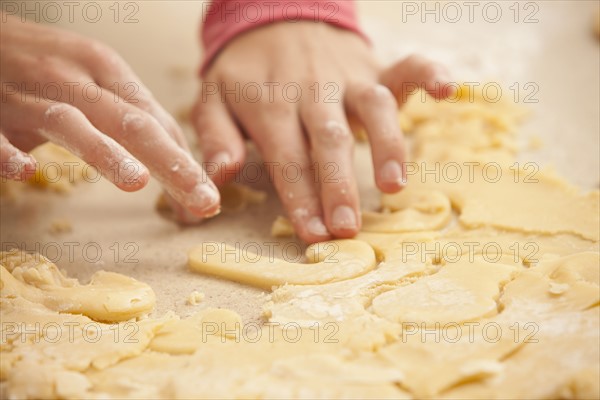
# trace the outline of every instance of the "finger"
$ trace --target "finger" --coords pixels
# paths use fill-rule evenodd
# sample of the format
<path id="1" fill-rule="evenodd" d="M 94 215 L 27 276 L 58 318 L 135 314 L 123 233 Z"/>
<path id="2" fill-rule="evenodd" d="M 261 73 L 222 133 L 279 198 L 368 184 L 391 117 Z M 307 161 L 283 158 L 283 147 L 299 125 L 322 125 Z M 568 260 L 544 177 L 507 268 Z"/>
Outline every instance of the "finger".
<path id="1" fill-rule="evenodd" d="M 380 82 L 389 88 L 401 104 L 405 102 L 409 94 L 419 88 L 423 88 L 432 96 L 437 99 L 443 99 L 453 94 L 457 86 L 450 79 L 449 74 L 445 67 L 420 56 L 412 55 L 397 63 L 382 72 L 380 78 Z"/>
<path id="2" fill-rule="evenodd" d="M 160 104 L 127 63 L 113 50 L 101 44 L 94 44 L 85 58 L 91 74 L 95 82 L 104 89 L 111 92 L 121 100 L 145 111 L 154 117 L 165 130 L 182 148 L 189 150 L 189 146 L 181 129 L 175 120 Z"/>
<path id="3" fill-rule="evenodd" d="M 243 104 L 235 111 L 244 126 L 257 145 L 277 192 L 298 236 L 306 243 L 312 243 L 328 240 L 331 236 L 324 223 L 321 204 L 313 180 L 308 145 L 303 135 L 302 129 L 294 107 L 284 103 L 275 103 L 258 109 Z"/>
<path id="4" fill-rule="evenodd" d="M 175 141 L 180 146 L 190 153 L 190 148 L 183 132 L 173 117 L 162 107 L 149 90 L 121 57 L 117 55 L 111 50 L 100 48 L 99 52 L 107 54 L 112 53 L 106 57 L 100 57 L 103 61 L 91 65 L 90 69 L 97 83 L 117 96 L 119 100 L 137 107 L 153 116 L 156 120 Z M 177 222 L 187 225 L 191 225 L 201 222 L 204 218 L 196 215 L 179 203 L 168 192 L 163 195 L 165 200 L 169 205 Z"/>
<path id="5" fill-rule="evenodd" d="M 36 161 L 34 157 L 18 149 L 12 145 L 4 135 L 0 133 L 0 178 L 19 181 L 23 181 L 34 175 L 36 168 Z"/>
<path id="6" fill-rule="evenodd" d="M 355 236 L 360 228 L 360 219 L 358 193 L 353 171 L 352 153 L 353 149 L 353 138 L 342 108 L 338 105 L 328 104 L 316 104 L 308 102 L 301 110 L 302 120 L 309 137 L 313 151 L 313 157 L 317 166 L 322 203 L 328 230 L 336 237 L 345 238 Z"/>
<path id="7" fill-rule="evenodd" d="M 101 95 L 94 103 L 82 98 L 75 98 L 75 105 L 79 107 L 94 126 L 114 139 L 130 151 L 147 166 L 150 171 L 176 200 L 195 214 L 202 217 L 213 216 L 219 212 L 219 193 L 204 171 L 188 152 L 181 148 L 153 117 L 138 108 L 123 102 L 116 101 L 110 96 Z"/>
<path id="8" fill-rule="evenodd" d="M 198 143 L 203 155 L 204 166 L 210 177 L 217 186 L 221 186 L 234 178 L 241 169 L 245 158 L 245 144 L 243 138 L 226 105 L 222 100 L 218 91 L 210 91 L 207 86 L 203 85 L 192 114 L 192 120 L 198 139 Z"/>
<path id="9" fill-rule="evenodd" d="M 203 221 L 204 218 L 196 215 L 175 200 L 168 192 L 164 191 L 161 195 L 163 199 L 171 213 L 172 218 L 177 222 L 182 225 L 195 225 Z"/>
<path id="10" fill-rule="evenodd" d="M 387 193 L 397 192 L 405 185 L 405 172 L 403 168 L 405 159 L 405 149 L 403 137 L 397 118 L 398 106 L 396 99 L 387 87 L 377 84 L 355 84 L 349 86 L 345 99 L 346 107 L 351 114 L 357 116 L 362 124 L 366 128 L 369 138 L 374 166 L 376 183 L 379 189 Z"/>
<path id="11" fill-rule="evenodd" d="M 127 191 L 135 191 L 144 187 L 149 179 L 148 169 L 119 144 L 96 129 L 76 107 L 63 103 L 56 103 L 27 97 L 18 107 L 14 107 L 11 113 L 3 114 L 3 121 L 7 126 L 16 127 L 24 133 L 34 132 L 52 142 L 65 148 L 89 164 L 97 168 L 102 175 L 121 189 Z"/>

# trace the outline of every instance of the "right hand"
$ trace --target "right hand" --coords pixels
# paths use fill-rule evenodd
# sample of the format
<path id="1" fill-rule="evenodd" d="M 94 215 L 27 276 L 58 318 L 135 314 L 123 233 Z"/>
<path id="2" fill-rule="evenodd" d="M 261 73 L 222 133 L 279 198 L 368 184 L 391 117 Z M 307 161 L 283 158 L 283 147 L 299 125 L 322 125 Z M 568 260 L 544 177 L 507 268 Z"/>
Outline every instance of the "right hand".
<path id="1" fill-rule="evenodd" d="M 2 13 L 2 34 L 0 40 L 0 73 L 2 104 L 0 115 L 0 177 L 24 181 L 35 169 L 35 160 L 27 152 L 46 141 L 50 141 L 62 146 L 99 170 L 103 176 L 125 191 L 137 191 L 148 183 L 150 173 L 159 180 L 174 201 L 176 215 L 190 222 L 219 213 L 219 192 L 200 165 L 191 156 L 182 132 L 172 117 L 163 109 L 122 58 L 112 49 L 98 42 L 66 31 L 26 22 Z"/>

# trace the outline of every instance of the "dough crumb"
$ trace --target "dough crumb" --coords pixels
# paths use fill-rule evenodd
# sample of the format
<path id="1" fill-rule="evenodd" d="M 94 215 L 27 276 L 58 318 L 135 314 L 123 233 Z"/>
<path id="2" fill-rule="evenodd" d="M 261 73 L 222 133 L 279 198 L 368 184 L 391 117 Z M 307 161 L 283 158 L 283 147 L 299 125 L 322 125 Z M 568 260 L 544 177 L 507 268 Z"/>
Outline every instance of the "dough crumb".
<path id="1" fill-rule="evenodd" d="M 73 186 L 82 181 L 89 176 L 89 180 L 96 179 L 96 172 L 89 171 L 88 165 L 83 161 L 62 147 L 48 142 L 34 149 L 31 153 L 39 163 L 34 175 L 29 178 L 27 182 L 30 186 L 41 189 L 64 193 L 70 192 Z"/>
<path id="2" fill-rule="evenodd" d="M 204 294 L 197 291 L 193 291 L 188 297 L 187 300 L 187 304 L 190 305 L 197 305 L 203 301 L 205 297 L 205 295 Z"/>
<path id="3" fill-rule="evenodd" d="M 570 287 L 570 285 L 566 283 L 562 283 L 550 282 L 549 292 L 554 295 L 560 295 L 566 292 Z"/>
<path id="4" fill-rule="evenodd" d="M 278 216 L 273 223 L 271 229 L 271 235 L 276 238 L 283 238 L 292 237 L 294 234 L 294 229 L 290 220 L 282 216 Z"/>
<path id="5" fill-rule="evenodd" d="M 266 201 L 267 195 L 265 191 L 256 190 L 244 185 L 233 183 L 220 189 L 221 195 L 221 206 L 224 211 L 235 212 L 244 211 L 249 205 L 258 205 L 263 203 Z"/>
<path id="6" fill-rule="evenodd" d="M 177 121 L 178 122 L 182 124 L 191 124 L 192 106 L 189 106 L 185 105 L 187 106 L 182 106 L 177 109 L 174 114 L 174 116 Z"/>
<path id="7" fill-rule="evenodd" d="M 52 221 L 51 226 L 50 224 L 49 232 L 52 234 L 67 233 L 72 232 L 73 229 L 70 220 L 66 219 L 59 219 Z"/>
<path id="8" fill-rule="evenodd" d="M 221 199 L 221 210 L 225 213 L 235 213 L 243 211 L 250 205 L 258 205 L 264 203 L 267 197 L 266 192 L 253 189 L 244 185 L 232 183 L 220 189 Z M 171 220 L 175 220 L 179 223 L 186 225 L 199 223 L 203 219 L 193 215 L 190 211 L 183 210 L 184 215 L 175 215 L 171 202 L 165 193 L 161 193 L 155 204 L 155 210 L 162 216 Z"/>

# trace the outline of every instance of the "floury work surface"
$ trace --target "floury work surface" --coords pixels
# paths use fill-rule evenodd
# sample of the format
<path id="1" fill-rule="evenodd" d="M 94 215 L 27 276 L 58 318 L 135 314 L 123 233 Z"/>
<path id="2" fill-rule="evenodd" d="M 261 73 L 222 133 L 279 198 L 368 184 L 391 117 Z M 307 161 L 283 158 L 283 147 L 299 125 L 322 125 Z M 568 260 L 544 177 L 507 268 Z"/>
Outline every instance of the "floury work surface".
<path id="1" fill-rule="evenodd" d="M 421 3 L 360 2 L 364 23 L 384 59 L 417 50 L 447 63 L 463 85 L 459 103 L 410 100 L 399 117 L 402 128 L 410 135 L 414 170 L 408 187 L 399 194 L 380 197 L 373 185 L 367 146 L 357 145 L 356 164 L 363 204 L 363 230 L 356 240 L 327 243 L 307 250 L 312 264 L 293 265 L 304 246 L 292 239 L 274 239 L 270 234 L 271 222 L 283 212 L 266 179 L 249 173 L 259 160 L 251 158 L 245 183 L 268 194 L 264 199 L 255 192 L 245 211 L 231 211 L 196 227 L 181 228 L 158 214 L 154 207 L 160 191 L 155 184 L 133 195 L 120 192 L 104 181 L 80 182 L 67 194 L 29 188 L 2 187 L 2 246 L 41 252 L 82 283 L 67 279 L 50 263 L 16 253 L 2 253 L 2 317 L 12 330 L 3 335 L 2 390 L 15 397 L 241 397 L 598 398 L 598 192 L 585 193 L 598 186 L 598 45 L 593 29 L 594 4 L 543 2 L 521 8 L 490 2 L 487 11 L 500 6 L 505 17 L 450 21 L 448 3 L 439 3 L 440 22 L 421 23 Z M 195 93 L 194 35 L 202 4 L 139 2 L 137 25 L 77 24 L 76 29 L 90 32 L 116 46 L 169 109 L 177 113 L 191 102 Z M 13 328 L 30 322 L 46 321 L 40 340 L 20 341 Z M 156 59 L 133 39 L 143 38 L 165 48 L 165 58 Z M 49 339 L 59 323 L 77 324 L 73 336 Z M 539 167 L 550 163 L 581 191 Z M 457 177 L 455 167 L 474 165 L 469 174 Z M 103 334 L 95 343 L 90 340 L 90 324 Z M 116 333 L 127 339 L 133 328 L 137 341 L 113 340 Z M 484 88 L 503 88 L 497 102 L 492 91 L 478 92 Z M 128 322 L 152 309 L 151 318 Z M 167 311 L 194 317 L 181 320 Z M 283 255 L 287 261 L 273 261 L 271 255 Z M 526 110 L 533 112 L 525 126 Z"/>
<path id="2" fill-rule="evenodd" d="M 473 22 L 468 21 L 468 9 L 462 8 L 463 16 L 456 24 L 446 18 L 452 10 L 439 5 L 439 23 L 415 1 L 416 9 L 394 1 L 358 1 L 358 7 L 363 26 L 374 42 L 374 48 L 383 60 L 388 61 L 416 52 L 438 59 L 449 67 L 457 81 L 471 82 L 477 89 L 490 82 L 501 85 L 504 100 L 508 95 L 533 113 L 519 131 L 522 144 L 521 160 L 551 165 L 569 181 L 585 189 L 599 188 L 599 91 L 600 47 L 593 27 L 597 5 L 593 2 L 568 2 L 542 1 L 521 10 L 516 23 L 513 5 L 501 1 L 502 17 L 492 24 L 475 12 Z M 193 274 L 185 267 L 188 249 L 204 241 L 239 243 L 242 247 L 251 241 L 260 244 L 272 241 L 270 230 L 273 221 L 283 211 L 264 173 L 259 178 L 248 172 L 251 186 L 269 193 L 266 202 L 245 212 L 226 214 L 195 227 L 182 228 L 158 216 L 154 207 L 160 190 L 155 181 L 138 193 L 123 193 L 105 181 L 79 185 L 69 195 L 32 191 L 13 203 L 3 202 L 0 212 L 2 243 L 15 243 L 28 250 L 42 249 L 71 274 L 86 281 L 95 270 L 106 269 L 125 273 L 150 284 L 158 296 L 158 313 L 173 309 L 184 316 L 194 311 L 184 300 L 194 289 L 206 293 L 205 305 L 230 307 L 248 318 L 257 318 L 260 302 L 259 291 L 240 285 Z M 198 89 L 197 69 L 200 57 L 198 30 L 204 5 L 200 2 L 180 2 L 145 1 L 122 13 L 135 11 L 136 23 L 115 23 L 107 4 L 101 3 L 105 17 L 93 24 L 77 18 L 73 24 L 64 17 L 56 24 L 105 41 L 119 52 L 167 109 L 176 114 L 189 107 Z M 364 209 L 376 209 L 379 205 L 379 195 L 373 184 L 369 150 L 359 143 L 355 160 Z M 72 226 L 71 232 L 51 233 L 53 224 L 66 218 Z M 304 249 L 300 242 L 289 240 L 281 243 L 294 243 L 286 249 L 291 258 Z M 543 147 L 530 151 L 531 137 L 539 137 Z M 192 141 L 191 127 L 184 125 Z M 494 6 L 487 6 L 490 19 Z"/>

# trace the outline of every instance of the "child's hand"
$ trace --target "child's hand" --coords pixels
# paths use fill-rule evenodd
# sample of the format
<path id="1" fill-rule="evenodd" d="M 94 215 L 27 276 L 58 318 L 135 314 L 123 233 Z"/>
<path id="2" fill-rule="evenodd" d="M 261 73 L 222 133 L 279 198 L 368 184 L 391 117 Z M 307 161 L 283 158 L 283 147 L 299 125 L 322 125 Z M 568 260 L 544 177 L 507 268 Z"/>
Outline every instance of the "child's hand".
<path id="1" fill-rule="evenodd" d="M 423 86 L 436 98 L 447 96 L 450 90 L 442 88 L 449 81 L 444 68 L 417 57 L 411 57 L 385 70 L 377 64 L 367 44 L 356 34 L 320 22 L 275 23 L 244 33 L 227 45 L 207 71 L 193 117 L 204 159 L 221 167 L 210 176 L 218 185 L 232 177 L 232 171 L 239 170 L 246 154 L 242 135 L 246 134 L 256 143 L 280 197 L 300 237 L 310 243 L 336 237 L 353 237 L 360 228 L 359 198 L 352 163 L 353 136 L 348 121 L 349 115 L 365 127 L 371 144 L 377 186 L 384 192 L 396 192 L 403 187 L 404 144 L 397 117 L 398 101 L 417 85 Z M 301 176 L 297 172 L 297 166 L 301 166 Z"/>
<path id="2" fill-rule="evenodd" d="M 219 210 L 219 194 L 199 164 L 188 154 L 182 132 L 170 115 L 162 108 L 127 65 L 112 49 L 95 41 L 65 31 L 29 23 L 22 23 L 19 19 L 0 14 L 3 20 L 0 53 L 1 106 L 0 121 L 0 149 L 1 177 L 22 180 L 35 169 L 35 160 L 25 152 L 46 141 L 51 141 L 66 148 L 87 162 L 98 168 L 103 175 L 121 189 L 128 191 L 140 190 L 149 181 L 149 171 L 163 184 L 169 194 L 199 217 L 212 215 Z"/>

